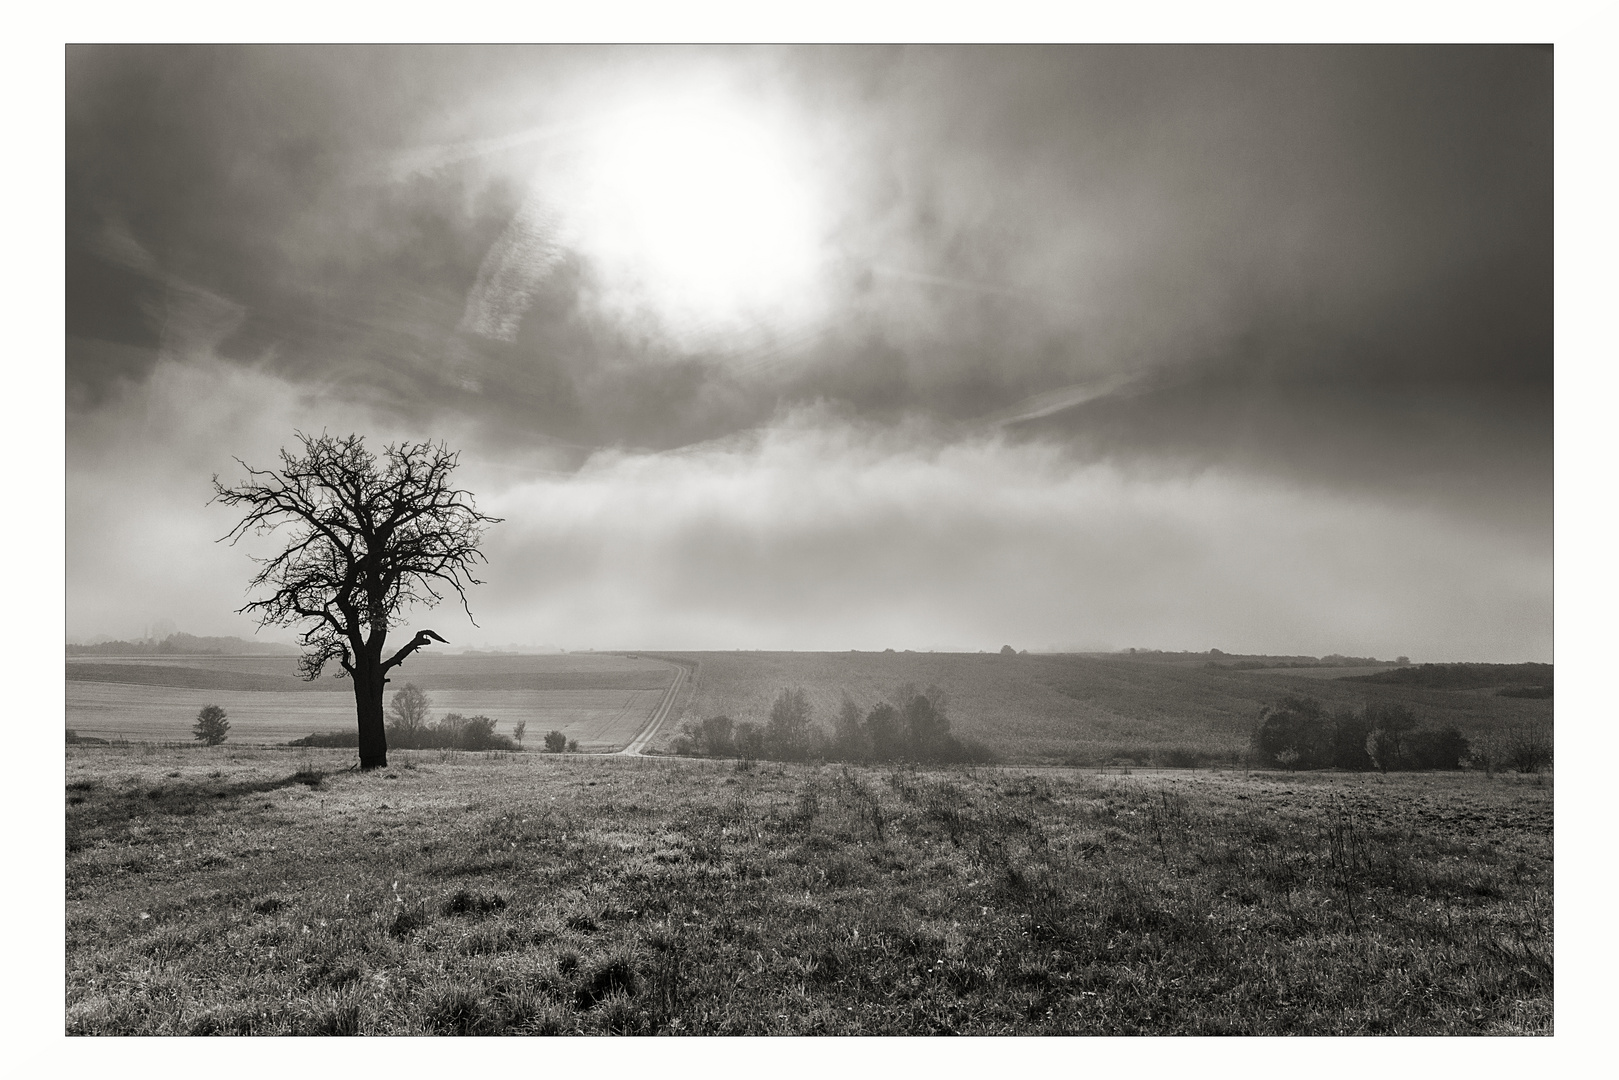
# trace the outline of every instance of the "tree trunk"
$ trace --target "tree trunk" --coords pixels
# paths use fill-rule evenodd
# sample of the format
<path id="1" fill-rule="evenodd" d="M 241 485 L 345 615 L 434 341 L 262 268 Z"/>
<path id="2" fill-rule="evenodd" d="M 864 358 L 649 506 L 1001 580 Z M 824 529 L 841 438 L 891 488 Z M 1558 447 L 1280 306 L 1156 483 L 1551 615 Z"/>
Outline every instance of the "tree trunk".
<path id="1" fill-rule="evenodd" d="M 365 655 L 356 656 L 352 678 L 357 710 L 359 751 L 361 768 L 367 770 L 386 766 L 386 739 L 383 702 L 384 694 L 384 680 L 381 664 Z"/>

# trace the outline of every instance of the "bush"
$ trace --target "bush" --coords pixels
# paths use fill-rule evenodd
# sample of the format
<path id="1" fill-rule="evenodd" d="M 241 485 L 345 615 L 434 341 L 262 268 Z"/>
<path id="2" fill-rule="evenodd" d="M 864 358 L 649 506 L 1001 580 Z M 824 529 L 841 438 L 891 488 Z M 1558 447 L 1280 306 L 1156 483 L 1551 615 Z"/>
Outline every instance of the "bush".
<path id="1" fill-rule="evenodd" d="M 547 733 L 544 738 L 544 747 L 547 752 L 558 753 L 565 751 L 567 743 L 567 737 L 560 731 L 554 730 Z"/>
<path id="2" fill-rule="evenodd" d="M 810 708 L 807 696 L 801 688 L 782 689 L 773 705 L 766 729 L 766 741 L 772 758 L 779 760 L 796 760 L 805 757 L 810 733 Z"/>
<path id="3" fill-rule="evenodd" d="M 1531 729 L 1515 729 L 1508 736 L 1504 764 L 1520 773 L 1537 773 L 1551 766 L 1553 759 L 1553 747 L 1549 730 Z"/>
<path id="4" fill-rule="evenodd" d="M 1553 695 L 1553 688 L 1549 686 L 1508 686 L 1497 691 L 1497 696 L 1531 699 L 1550 699 Z"/>
<path id="5" fill-rule="evenodd" d="M 733 734 L 733 744 L 738 757 L 750 761 L 757 760 L 764 756 L 765 742 L 765 731 L 757 724 L 750 721 L 742 721 L 735 724 Z"/>
<path id="6" fill-rule="evenodd" d="M 1370 702 L 1358 713 L 1344 708 L 1328 716 L 1316 700 L 1289 696 L 1266 708 L 1252 742 L 1261 760 L 1291 769 L 1336 768 L 1362 770 L 1375 767 L 1381 770 L 1456 769 L 1469 752 L 1469 742 L 1454 725 L 1435 730 L 1423 728 L 1408 706 L 1398 702 Z"/>
<path id="7" fill-rule="evenodd" d="M 230 725 L 225 710 L 216 705 L 210 704 L 203 707 L 200 711 L 193 729 L 195 739 L 202 742 L 207 746 L 219 745 L 225 742 Z"/>
<path id="8" fill-rule="evenodd" d="M 512 739 L 494 732 L 499 721 L 483 715 L 467 717 L 457 713 L 448 713 L 436 723 L 428 724 L 423 715 L 414 712 L 413 703 L 407 699 L 406 708 L 396 712 L 396 722 L 388 726 L 387 735 L 389 746 L 403 749 L 454 749 L 478 751 L 518 749 Z M 420 700 L 426 702 L 423 694 Z"/>
<path id="9" fill-rule="evenodd" d="M 357 748 L 359 744 L 357 728 L 343 731 L 316 733 L 290 741 L 287 745 L 297 747 L 340 748 Z"/>
<path id="10" fill-rule="evenodd" d="M 1403 750 L 1401 767 L 1408 769 L 1457 769 L 1469 750 L 1469 742 L 1453 724 L 1439 730 L 1417 729 L 1407 734 Z"/>
<path id="11" fill-rule="evenodd" d="M 1282 764 L 1289 768 L 1319 768 L 1331 764 L 1334 754 L 1335 739 L 1331 720 L 1325 715 L 1320 703 L 1314 699 L 1289 696 L 1262 711 L 1260 724 L 1254 736 L 1255 748 L 1265 762 Z"/>

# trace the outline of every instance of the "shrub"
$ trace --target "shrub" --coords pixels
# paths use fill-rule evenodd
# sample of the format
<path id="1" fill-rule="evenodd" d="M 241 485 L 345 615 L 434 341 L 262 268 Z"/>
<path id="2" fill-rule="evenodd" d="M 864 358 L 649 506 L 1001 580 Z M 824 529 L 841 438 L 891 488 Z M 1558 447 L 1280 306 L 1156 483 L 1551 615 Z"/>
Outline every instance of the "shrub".
<path id="1" fill-rule="evenodd" d="M 298 747 L 340 748 L 357 748 L 359 744 L 357 729 L 349 729 L 342 731 L 315 733 L 290 741 L 287 745 Z"/>
<path id="2" fill-rule="evenodd" d="M 552 730 L 545 735 L 544 740 L 545 751 L 553 753 L 559 753 L 565 750 L 567 743 L 567 737 L 560 730 Z"/>
<path id="3" fill-rule="evenodd" d="M 230 725 L 225 710 L 216 705 L 210 704 L 203 707 L 200 711 L 193 729 L 195 739 L 209 746 L 219 745 L 225 742 Z"/>
<path id="4" fill-rule="evenodd" d="M 1252 742 L 1261 760 L 1293 769 L 1333 767 L 1358 770 L 1375 767 L 1383 771 L 1438 768 L 1455 769 L 1469 752 L 1469 742 L 1454 725 L 1439 729 L 1420 728 L 1417 716 L 1403 703 L 1372 702 L 1359 713 L 1343 708 L 1327 717 L 1315 699 L 1288 697 L 1265 710 Z"/>
<path id="5" fill-rule="evenodd" d="M 1373 760 L 1367 752 L 1367 740 L 1372 730 L 1372 723 L 1363 713 L 1359 714 L 1350 709 L 1340 709 L 1332 715 L 1333 734 L 1330 764 L 1339 769 L 1362 771 L 1373 768 Z"/>
<path id="6" fill-rule="evenodd" d="M 570 753 L 575 753 L 579 752 L 579 745 L 577 739 L 571 738 L 567 740 L 566 747 L 566 751 Z"/>
<path id="7" fill-rule="evenodd" d="M 728 757 L 734 755 L 734 723 L 729 717 L 721 715 L 704 719 L 701 723 L 699 731 L 699 751 L 704 755 L 710 757 Z"/>
<path id="8" fill-rule="evenodd" d="M 1288 768 L 1317 768 L 1330 764 L 1333 758 L 1334 734 L 1331 721 L 1324 714 L 1321 704 L 1314 699 L 1289 696 L 1262 711 L 1260 724 L 1254 736 L 1254 744 L 1262 759 L 1268 762 L 1284 764 Z"/>
<path id="9" fill-rule="evenodd" d="M 1497 691 L 1497 696 L 1531 699 L 1547 699 L 1553 697 L 1553 688 L 1549 686 L 1508 686 Z"/>
<path id="10" fill-rule="evenodd" d="M 1553 759 L 1553 748 L 1550 732 L 1540 729 L 1514 729 L 1508 736 L 1504 764 L 1520 773 L 1537 773 L 1551 766 Z"/>
<path id="11" fill-rule="evenodd" d="M 1455 769 L 1460 767 L 1461 759 L 1469 753 L 1469 742 L 1453 724 L 1441 729 L 1417 729 L 1407 734 L 1404 745 L 1401 767 L 1409 769 Z"/>
<path id="12" fill-rule="evenodd" d="M 765 731 L 759 725 L 750 721 L 741 721 L 734 725 L 733 742 L 737 755 L 745 760 L 753 761 L 764 757 L 765 741 Z"/>

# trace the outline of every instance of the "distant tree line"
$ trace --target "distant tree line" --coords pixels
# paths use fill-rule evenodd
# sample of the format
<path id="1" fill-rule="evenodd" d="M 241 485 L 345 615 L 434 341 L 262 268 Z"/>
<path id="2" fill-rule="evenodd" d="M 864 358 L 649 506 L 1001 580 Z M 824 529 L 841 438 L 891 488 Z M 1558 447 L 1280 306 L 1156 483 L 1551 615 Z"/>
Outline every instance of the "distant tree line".
<path id="1" fill-rule="evenodd" d="M 1458 689 L 1480 689 L 1505 685 L 1544 688 L 1544 696 L 1550 696 L 1553 680 L 1553 665 L 1541 663 L 1506 664 L 1460 663 L 1456 664 L 1426 664 L 1364 675 L 1341 677 L 1342 681 L 1351 681 L 1449 690 Z"/>
<path id="2" fill-rule="evenodd" d="M 934 685 L 921 692 L 912 684 L 903 685 L 891 698 L 865 711 L 845 692 L 831 732 L 813 720 L 807 695 L 800 687 L 781 690 L 765 722 L 735 721 L 724 715 L 684 722 L 672 748 L 676 754 L 707 757 L 795 761 L 810 760 L 949 762 L 979 762 L 993 760 L 994 754 L 982 744 L 952 735 L 945 692 Z"/>
<path id="3" fill-rule="evenodd" d="M 201 637 L 183 633 L 175 633 L 161 639 L 151 638 L 134 641 L 112 640 L 86 645 L 66 644 L 66 655 L 111 656 L 156 655 L 211 655 L 236 654 L 295 655 L 297 650 L 288 645 L 251 641 L 235 637 Z"/>
<path id="4" fill-rule="evenodd" d="M 1253 736 L 1253 746 L 1264 763 L 1299 769 L 1334 768 L 1350 770 L 1415 770 L 1460 768 L 1470 749 L 1470 742 L 1453 724 L 1437 729 L 1422 726 L 1409 708 L 1401 703 L 1372 702 L 1359 711 L 1342 708 L 1329 713 L 1318 700 L 1306 697 L 1289 696 L 1264 710 Z"/>

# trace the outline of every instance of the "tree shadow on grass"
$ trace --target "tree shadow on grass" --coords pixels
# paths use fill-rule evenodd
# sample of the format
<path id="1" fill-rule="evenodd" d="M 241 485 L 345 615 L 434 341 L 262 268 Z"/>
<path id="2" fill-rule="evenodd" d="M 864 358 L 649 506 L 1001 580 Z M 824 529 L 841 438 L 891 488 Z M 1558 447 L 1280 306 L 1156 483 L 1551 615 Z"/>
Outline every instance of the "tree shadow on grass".
<path id="1" fill-rule="evenodd" d="M 177 783 L 169 781 L 156 786 L 112 789 L 97 785 L 88 787 L 82 782 L 70 786 L 68 813 L 69 850 L 74 848 L 74 842 L 136 820 L 162 816 L 192 816 L 239 808 L 242 799 L 298 786 L 320 791 L 329 772 L 301 769 L 288 776 L 274 780 L 228 783 L 205 781 L 197 783 Z"/>

